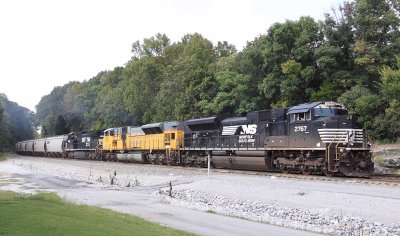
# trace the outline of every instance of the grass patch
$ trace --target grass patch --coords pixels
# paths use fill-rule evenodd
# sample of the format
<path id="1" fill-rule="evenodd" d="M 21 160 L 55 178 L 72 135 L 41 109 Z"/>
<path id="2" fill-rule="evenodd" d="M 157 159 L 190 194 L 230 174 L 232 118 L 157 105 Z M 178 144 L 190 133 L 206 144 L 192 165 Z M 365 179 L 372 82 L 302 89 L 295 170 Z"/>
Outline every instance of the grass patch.
<path id="1" fill-rule="evenodd" d="M 387 156 L 383 154 L 379 154 L 381 155 L 375 155 L 374 158 L 375 162 L 380 166 L 384 166 L 384 158 Z"/>
<path id="2" fill-rule="evenodd" d="M 173 229 L 149 222 L 137 217 L 126 214 L 118 213 L 110 210 L 84 205 L 76 205 L 65 201 L 53 193 L 41 193 L 33 195 L 25 195 L 9 191 L 0 191 L 0 235 L 193 235 L 182 231 Z"/>
<path id="3" fill-rule="evenodd" d="M 374 159 L 376 163 L 380 166 L 384 166 L 385 162 L 384 164 L 384 159 L 388 159 L 396 157 L 398 157 L 398 155 L 392 154 L 376 154 L 378 155 L 374 155 Z"/>
<path id="4" fill-rule="evenodd" d="M 1 153 L 0 151 L 0 161 L 6 160 L 7 153 Z"/>

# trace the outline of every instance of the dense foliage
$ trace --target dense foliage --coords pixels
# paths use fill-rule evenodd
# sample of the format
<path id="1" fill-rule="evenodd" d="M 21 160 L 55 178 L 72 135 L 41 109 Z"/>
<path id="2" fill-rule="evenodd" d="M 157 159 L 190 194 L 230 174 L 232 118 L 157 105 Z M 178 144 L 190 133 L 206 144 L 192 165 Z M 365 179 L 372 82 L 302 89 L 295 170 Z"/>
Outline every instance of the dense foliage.
<path id="1" fill-rule="evenodd" d="M 4 94 L 0 94 L 0 152 L 8 151 L 12 149 L 14 144 L 18 141 L 25 140 L 33 138 L 34 131 L 33 127 L 34 113 L 28 109 L 20 106 L 16 103 L 8 100 L 8 99 Z"/>
<path id="2" fill-rule="evenodd" d="M 346 2 L 319 22 L 310 17 L 302 17 L 298 20 L 274 24 L 263 34 L 249 42 L 243 50 L 238 52 L 235 47 L 227 42 L 219 42 L 215 45 L 198 33 L 183 36 L 179 42 L 171 42 L 167 35 L 157 34 L 153 37 L 134 42 L 132 46 L 132 58 L 122 67 L 118 67 L 111 71 L 105 71 L 84 82 L 71 82 L 61 87 L 57 87 L 48 95 L 44 96 L 37 106 L 37 118 L 43 128 L 43 134 L 47 135 L 58 134 L 76 130 L 96 130 L 125 125 L 140 125 L 146 123 L 173 120 L 181 120 L 212 115 L 233 116 L 254 110 L 289 106 L 305 102 L 321 100 L 338 100 L 344 103 L 352 113 L 358 116 L 373 139 L 392 141 L 400 136 L 399 112 L 400 114 L 400 59 L 395 60 L 400 54 L 399 15 L 399 0 L 358 0 L 354 2 Z"/>

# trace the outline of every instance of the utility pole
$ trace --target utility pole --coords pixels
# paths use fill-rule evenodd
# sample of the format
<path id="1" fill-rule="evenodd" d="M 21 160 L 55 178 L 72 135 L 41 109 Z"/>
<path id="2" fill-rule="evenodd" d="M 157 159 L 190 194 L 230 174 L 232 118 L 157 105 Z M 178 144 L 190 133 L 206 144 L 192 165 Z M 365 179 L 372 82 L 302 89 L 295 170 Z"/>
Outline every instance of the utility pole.
<path id="1" fill-rule="evenodd" d="M 208 178 L 210 174 L 210 163 L 211 155 L 211 151 L 209 151 L 208 154 L 207 162 L 208 170 Z"/>

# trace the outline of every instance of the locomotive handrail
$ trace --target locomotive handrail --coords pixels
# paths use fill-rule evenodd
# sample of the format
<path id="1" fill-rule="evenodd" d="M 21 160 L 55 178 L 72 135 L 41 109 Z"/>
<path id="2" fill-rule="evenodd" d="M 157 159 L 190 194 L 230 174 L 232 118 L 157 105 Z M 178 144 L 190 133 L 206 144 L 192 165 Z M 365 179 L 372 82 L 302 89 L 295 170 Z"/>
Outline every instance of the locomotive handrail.
<path id="1" fill-rule="evenodd" d="M 337 135 L 335 135 L 333 139 L 331 141 L 328 146 L 327 155 L 328 167 L 328 171 L 331 171 L 330 158 L 330 148 L 333 142 L 337 137 Z M 337 147 L 336 145 L 335 151 L 337 154 Z M 335 155 L 336 157 L 336 154 Z"/>

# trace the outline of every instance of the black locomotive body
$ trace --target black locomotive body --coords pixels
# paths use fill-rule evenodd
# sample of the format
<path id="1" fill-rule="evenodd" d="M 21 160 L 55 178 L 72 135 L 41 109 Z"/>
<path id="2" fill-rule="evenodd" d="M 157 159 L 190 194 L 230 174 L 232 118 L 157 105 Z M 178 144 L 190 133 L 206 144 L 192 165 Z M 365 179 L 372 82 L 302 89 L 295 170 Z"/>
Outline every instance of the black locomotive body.
<path id="1" fill-rule="evenodd" d="M 317 173 L 323 173 L 327 175 L 339 174 L 349 176 L 370 176 L 373 172 L 373 165 L 365 135 L 360 125 L 354 117 L 347 115 L 347 110 L 340 104 L 333 102 L 313 102 L 292 107 L 288 109 L 276 109 L 251 112 L 244 117 L 237 117 L 220 120 L 216 117 L 196 119 L 187 121 L 187 128 L 182 152 L 184 157 L 196 155 L 200 157 L 211 155 L 212 164 L 218 168 L 224 168 L 258 170 L 289 172 L 300 172 L 304 174 Z"/>
<path id="2" fill-rule="evenodd" d="M 101 140 L 102 142 L 101 132 L 74 132 L 66 135 L 65 147 L 64 153 L 65 151 L 65 157 L 72 157 L 78 159 L 94 159 L 98 152 L 101 147 Z"/>

